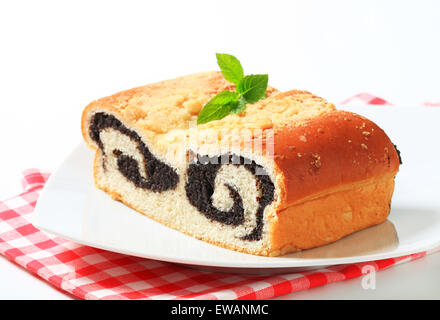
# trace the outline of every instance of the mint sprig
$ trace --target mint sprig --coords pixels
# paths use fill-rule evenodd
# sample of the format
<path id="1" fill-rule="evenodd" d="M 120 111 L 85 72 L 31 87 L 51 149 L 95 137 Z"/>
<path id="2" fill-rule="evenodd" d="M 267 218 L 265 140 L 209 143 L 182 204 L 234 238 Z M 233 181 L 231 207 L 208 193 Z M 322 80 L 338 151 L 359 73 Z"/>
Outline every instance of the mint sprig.
<path id="1" fill-rule="evenodd" d="M 203 124 L 215 120 L 219 120 L 230 114 L 237 114 L 243 111 L 248 103 L 254 103 L 265 97 L 268 83 L 268 74 L 254 75 L 249 75 L 245 76 L 240 61 L 234 56 L 227 54 L 216 54 L 218 64 L 225 79 L 230 82 L 236 84 L 236 92 L 228 91 L 223 91 L 216 95 L 206 104 L 198 115 L 197 124 Z"/>
<path id="2" fill-rule="evenodd" d="M 222 91 L 214 97 L 203 107 L 202 111 L 198 114 L 197 124 L 202 124 L 217 119 L 221 119 L 225 117 L 232 112 L 238 108 L 238 95 L 236 92 L 226 91 Z"/>
<path id="3" fill-rule="evenodd" d="M 217 63 L 221 69 L 222 73 L 226 80 L 235 84 L 238 85 L 244 76 L 244 72 L 240 62 L 237 58 L 231 55 L 227 54 L 222 54 L 216 53 Z"/>
<path id="4" fill-rule="evenodd" d="M 267 89 L 268 81 L 268 77 L 267 73 L 262 75 L 249 75 L 245 77 L 238 83 L 237 87 L 237 91 L 245 98 L 248 103 L 254 103 L 261 99 L 265 97 L 265 93 Z"/>

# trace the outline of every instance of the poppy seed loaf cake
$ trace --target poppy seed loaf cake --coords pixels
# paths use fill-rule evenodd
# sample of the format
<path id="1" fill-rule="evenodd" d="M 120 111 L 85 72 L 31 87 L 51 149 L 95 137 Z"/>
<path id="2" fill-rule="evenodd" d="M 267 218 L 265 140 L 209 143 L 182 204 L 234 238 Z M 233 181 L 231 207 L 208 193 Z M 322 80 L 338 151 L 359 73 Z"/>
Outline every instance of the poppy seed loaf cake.
<path id="1" fill-rule="evenodd" d="M 171 228 L 216 245 L 251 254 L 273 256 L 324 245 L 359 230 L 383 222 L 388 217 L 394 186 L 394 179 L 399 167 L 399 156 L 396 149 L 382 129 L 368 119 L 353 113 L 337 110 L 334 105 L 308 92 L 295 90 L 284 92 L 269 88 L 264 99 L 250 105 L 242 112 L 200 125 L 195 125 L 199 112 L 212 97 L 224 90 L 234 91 L 234 85 L 226 81 L 220 72 L 207 72 L 182 77 L 128 90 L 92 102 L 85 108 L 82 118 L 82 132 L 87 145 L 96 151 L 93 167 L 95 185 L 111 196 L 143 214 Z"/>

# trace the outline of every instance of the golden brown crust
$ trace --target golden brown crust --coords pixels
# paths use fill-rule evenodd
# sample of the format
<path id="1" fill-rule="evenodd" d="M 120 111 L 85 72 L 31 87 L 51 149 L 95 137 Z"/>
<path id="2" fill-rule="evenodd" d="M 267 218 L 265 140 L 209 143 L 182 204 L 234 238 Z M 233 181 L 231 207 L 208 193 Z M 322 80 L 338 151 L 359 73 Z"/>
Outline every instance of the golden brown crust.
<path id="1" fill-rule="evenodd" d="M 274 145 L 274 159 L 278 172 L 283 176 L 282 199 L 278 210 L 282 209 L 321 193 L 327 193 L 336 187 L 346 185 L 391 173 L 395 174 L 398 170 L 399 160 L 396 150 L 384 131 L 371 121 L 359 115 L 343 111 L 336 111 L 311 119 L 306 125 L 285 127 L 275 132 Z"/>
<path id="2" fill-rule="evenodd" d="M 190 122 L 195 122 L 200 111 L 211 98 L 223 90 L 235 90 L 235 86 L 224 79 L 221 73 L 216 71 L 189 75 L 123 91 L 91 102 L 83 111 L 82 122 L 82 130 L 84 138 L 90 147 L 96 147 L 93 142 L 89 139 L 86 126 L 88 115 L 94 110 L 107 110 L 120 116 L 126 123 L 145 131 L 150 131 L 156 134 L 163 134 L 176 129 L 187 129 Z M 265 96 L 269 97 L 279 91 L 269 86 Z"/>

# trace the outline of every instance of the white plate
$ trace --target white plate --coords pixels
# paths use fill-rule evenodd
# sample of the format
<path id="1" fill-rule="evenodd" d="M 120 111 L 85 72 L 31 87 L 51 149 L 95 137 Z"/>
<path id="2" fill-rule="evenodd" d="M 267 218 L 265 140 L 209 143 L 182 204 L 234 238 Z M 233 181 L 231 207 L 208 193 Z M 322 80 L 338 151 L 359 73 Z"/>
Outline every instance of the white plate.
<path id="1" fill-rule="evenodd" d="M 360 231 L 329 245 L 279 257 L 263 257 L 240 253 L 211 245 L 180 233 L 155 222 L 120 203 L 112 200 L 107 194 L 95 188 L 92 179 L 92 162 L 93 152 L 83 144 L 79 145 L 52 175 L 46 185 L 37 204 L 33 220 L 35 225 L 39 228 L 82 244 L 131 255 L 188 265 L 194 267 L 220 271 L 248 273 L 267 273 L 297 271 L 325 266 L 375 260 L 405 255 L 430 249 L 440 244 L 440 174 L 438 168 L 440 161 L 440 136 L 439 132 L 440 110 L 423 108 L 371 107 L 359 107 L 349 110 L 365 115 L 383 127 L 402 153 L 403 163 L 396 179 L 396 187 L 389 219 L 383 224 Z"/>

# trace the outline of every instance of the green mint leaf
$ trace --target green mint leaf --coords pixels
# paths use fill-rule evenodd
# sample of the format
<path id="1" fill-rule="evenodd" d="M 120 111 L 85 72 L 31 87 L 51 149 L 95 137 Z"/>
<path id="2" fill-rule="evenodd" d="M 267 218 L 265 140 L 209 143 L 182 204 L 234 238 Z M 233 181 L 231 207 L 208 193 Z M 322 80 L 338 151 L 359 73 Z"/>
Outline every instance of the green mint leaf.
<path id="1" fill-rule="evenodd" d="M 247 104 L 256 102 L 261 99 L 265 98 L 268 82 L 268 74 L 256 75 L 249 75 L 244 77 L 243 69 L 239 60 L 233 56 L 228 54 L 220 54 L 216 54 L 218 64 L 225 79 L 230 82 L 236 84 L 236 92 L 226 91 L 222 91 L 211 99 L 203 108 L 199 114 L 197 120 L 197 124 L 203 124 L 215 120 L 219 120 L 230 114 L 238 114 L 244 110 Z"/>
<path id="2" fill-rule="evenodd" d="M 218 64 L 221 70 L 223 75 L 226 80 L 235 84 L 236 85 L 243 79 L 244 75 L 243 69 L 239 60 L 233 56 L 228 54 L 223 54 L 217 53 L 216 55 Z"/>
<path id="3" fill-rule="evenodd" d="M 244 97 L 242 96 L 240 96 L 238 100 L 236 105 L 231 108 L 230 112 L 236 114 L 240 113 L 241 112 L 246 108 L 246 104 L 248 103 Z"/>
<path id="4" fill-rule="evenodd" d="M 265 97 L 266 92 L 268 83 L 268 77 L 267 73 L 262 75 L 249 75 L 245 77 L 238 83 L 237 88 L 237 92 L 245 98 L 248 103 L 254 103 L 261 99 Z"/>
<path id="5" fill-rule="evenodd" d="M 238 100 L 239 96 L 236 92 L 226 91 L 222 91 L 210 100 L 203 108 L 199 114 L 197 120 L 197 124 L 201 124 L 209 122 L 215 120 L 219 120 L 225 117 L 230 114 L 232 110 L 237 108 Z"/>

